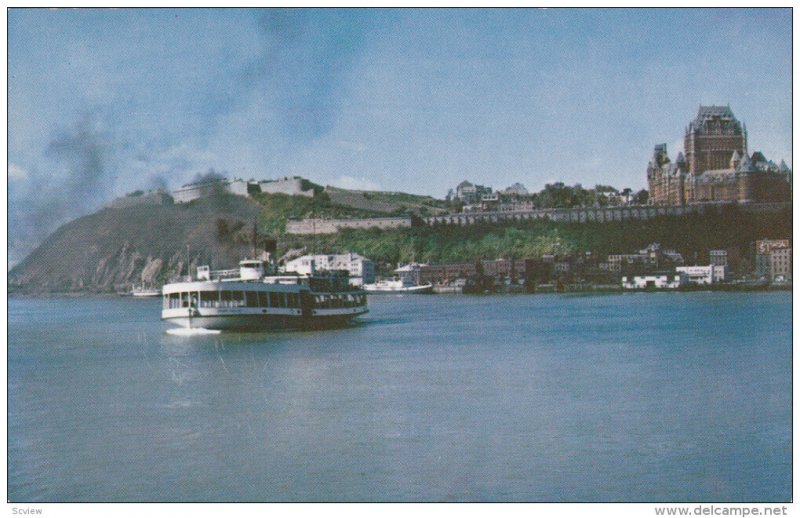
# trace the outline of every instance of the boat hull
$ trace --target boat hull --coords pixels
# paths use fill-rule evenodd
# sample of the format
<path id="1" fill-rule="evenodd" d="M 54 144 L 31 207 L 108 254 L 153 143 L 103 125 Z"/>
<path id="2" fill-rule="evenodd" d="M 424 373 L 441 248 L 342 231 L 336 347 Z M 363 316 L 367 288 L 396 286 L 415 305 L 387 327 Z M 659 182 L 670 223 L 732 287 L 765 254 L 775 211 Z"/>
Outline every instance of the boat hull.
<path id="1" fill-rule="evenodd" d="M 364 287 L 364 290 L 369 294 L 396 294 L 394 295 L 403 294 L 431 294 L 433 291 L 433 285 L 412 286 L 400 287 L 395 288 L 389 287 Z"/>
<path id="2" fill-rule="evenodd" d="M 161 291 L 157 291 L 153 290 L 154 291 L 145 291 L 137 292 L 135 291 L 130 294 L 134 297 L 160 297 L 161 295 Z"/>
<path id="3" fill-rule="evenodd" d="M 352 308 L 346 312 L 342 311 L 334 313 L 330 312 L 321 313 L 325 310 L 314 310 L 322 314 L 305 315 L 299 314 L 265 314 L 261 313 L 219 314 L 203 314 L 197 309 L 190 318 L 187 311 L 169 316 L 162 316 L 162 320 L 184 328 L 200 328 L 214 330 L 228 330 L 251 331 L 302 329 L 323 329 L 347 326 L 354 319 L 369 312 L 366 308 Z"/>

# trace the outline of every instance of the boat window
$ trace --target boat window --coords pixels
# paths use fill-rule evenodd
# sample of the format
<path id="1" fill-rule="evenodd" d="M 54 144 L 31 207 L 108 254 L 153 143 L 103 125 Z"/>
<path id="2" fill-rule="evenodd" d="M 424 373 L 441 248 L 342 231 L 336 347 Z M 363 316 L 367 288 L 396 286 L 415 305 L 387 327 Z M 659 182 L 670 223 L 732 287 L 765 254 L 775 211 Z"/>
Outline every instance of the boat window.
<path id="1" fill-rule="evenodd" d="M 296 308 L 300 307 L 298 295 L 294 293 L 290 293 L 288 294 L 287 295 L 287 299 L 288 307 L 292 308 Z"/>
<path id="2" fill-rule="evenodd" d="M 178 293 L 170 293 L 169 296 L 169 308 L 172 309 L 180 308 L 180 294 Z"/>
<path id="3" fill-rule="evenodd" d="M 247 307 L 259 307 L 258 292 L 252 291 L 248 291 L 244 293 L 246 294 Z"/>
<path id="4" fill-rule="evenodd" d="M 200 307 L 219 307 L 220 292 L 216 291 L 199 291 L 200 299 L 199 303 Z"/>
<path id="5" fill-rule="evenodd" d="M 270 292 L 269 295 L 270 306 L 275 307 L 285 307 L 286 305 L 285 294 L 280 292 Z"/>
<path id="6" fill-rule="evenodd" d="M 232 297 L 231 301 L 232 303 L 232 307 L 239 307 L 243 306 L 245 302 L 244 297 L 244 292 L 240 291 L 232 291 Z"/>
<path id="7" fill-rule="evenodd" d="M 232 305 L 232 292 L 230 291 L 222 291 L 220 292 L 221 298 L 220 307 L 231 307 Z"/>
<path id="8" fill-rule="evenodd" d="M 267 292 L 262 291 L 258 293 L 259 303 L 260 307 L 269 307 Z"/>

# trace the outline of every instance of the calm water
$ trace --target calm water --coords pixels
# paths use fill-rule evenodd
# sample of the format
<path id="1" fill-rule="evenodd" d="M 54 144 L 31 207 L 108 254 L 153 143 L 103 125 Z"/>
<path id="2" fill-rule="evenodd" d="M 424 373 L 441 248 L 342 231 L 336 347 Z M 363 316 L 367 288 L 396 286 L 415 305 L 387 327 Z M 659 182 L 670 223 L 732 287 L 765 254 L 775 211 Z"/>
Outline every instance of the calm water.
<path id="1" fill-rule="evenodd" d="M 332 331 L 178 337 L 164 333 L 168 326 L 158 321 L 160 301 L 125 298 L 13 299 L 9 301 L 8 385 L 8 494 L 11 501 L 788 501 L 791 497 L 791 293 L 714 293 L 480 297 L 446 296 L 370 297 L 371 312 L 358 327 Z"/>

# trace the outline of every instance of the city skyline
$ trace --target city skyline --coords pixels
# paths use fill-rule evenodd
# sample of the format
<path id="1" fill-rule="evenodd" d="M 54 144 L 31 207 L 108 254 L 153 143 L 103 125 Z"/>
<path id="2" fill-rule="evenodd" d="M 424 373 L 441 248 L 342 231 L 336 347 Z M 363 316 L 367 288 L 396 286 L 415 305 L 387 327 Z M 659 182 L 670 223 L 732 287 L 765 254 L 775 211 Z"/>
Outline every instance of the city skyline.
<path id="1" fill-rule="evenodd" d="M 791 9 L 346 9 L 173 9 L 71 10 L 12 9 L 8 11 L 9 141 L 9 251 L 12 261 L 64 221 L 92 211 L 115 196 L 141 188 L 176 187 L 211 169 L 233 177 L 260 179 L 296 175 L 339 187 L 399 191 L 442 197 L 463 179 L 501 189 L 520 181 L 533 192 L 552 182 L 646 189 L 646 166 L 655 142 L 666 142 L 671 157 L 682 150 L 683 130 L 701 105 L 728 105 L 747 126 L 751 151 L 761 151 L 773 160 L 791 162 Z"/>

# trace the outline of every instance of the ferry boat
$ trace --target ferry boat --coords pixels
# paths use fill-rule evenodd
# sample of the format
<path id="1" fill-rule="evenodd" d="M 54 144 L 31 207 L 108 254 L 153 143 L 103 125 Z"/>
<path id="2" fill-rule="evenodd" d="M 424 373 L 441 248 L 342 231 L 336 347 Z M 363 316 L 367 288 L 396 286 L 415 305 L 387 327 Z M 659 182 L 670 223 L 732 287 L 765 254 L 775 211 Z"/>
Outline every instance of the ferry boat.
<path id="1" fill-rule="evenodd" d="M 245 260 L 240 262 L 238 269 L 213 271 L 207 266 L 197 267 L 197 279 L 166 284 L 162 289 L 163 297 L 162 320 L 187 328 L 202 328 L 212 330 L 259 330 L 325 328 L 345 325 L 355 318 L 368 312 L 366 292 L 350 285 L 346 272 L 320 272 L 309 276 L 265 273 L 265 262 L 260 260 Z M 267 271 L 273 265 L 267 264 Z"/>
<path id="2" fill-rule="evenodd" d="M 154 297 L 161 296 L 161 290 L 157 288 L 148 288 L 144 286 L 135 286 L 131 291 L 131 295 L 135 297 Z"/>
<path id="3" fill-rule="evenodd" d="M 370 294 L 429 294 L 433 292 L 433 284 L 415 285 L 404 279 L 396 279 L 394 280 L 382 280 L 372 284 L 367 284 L 363 285 L 363 289 Z"/>

